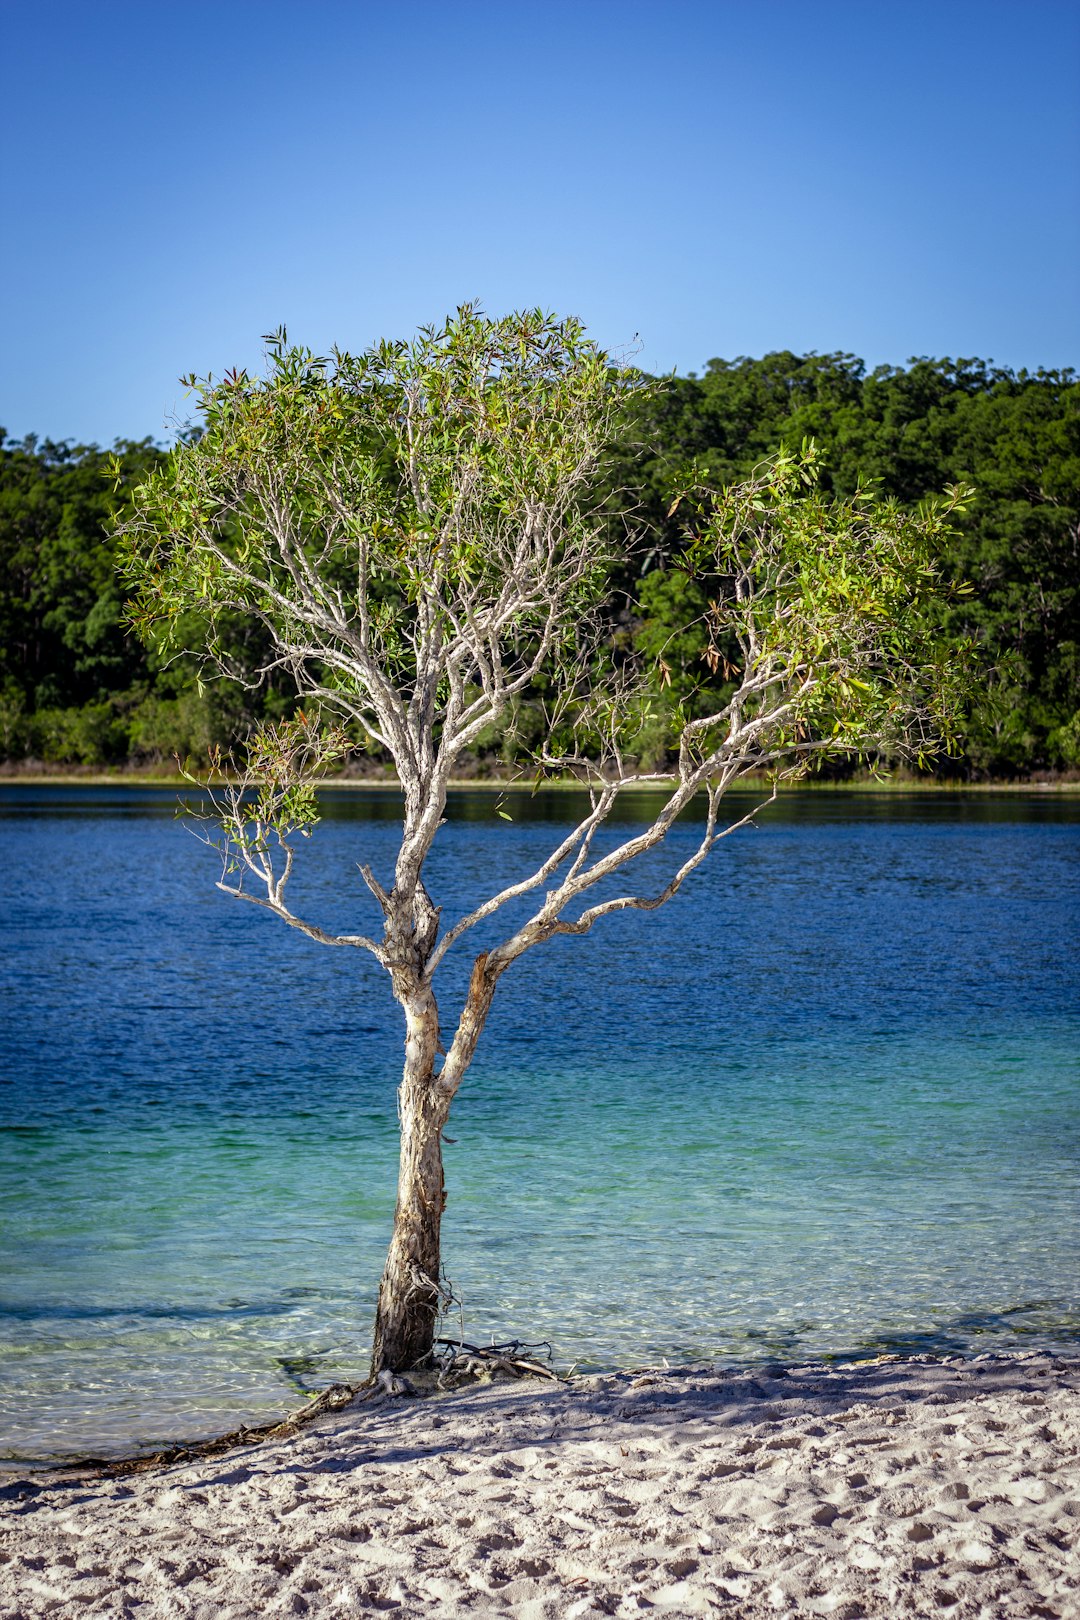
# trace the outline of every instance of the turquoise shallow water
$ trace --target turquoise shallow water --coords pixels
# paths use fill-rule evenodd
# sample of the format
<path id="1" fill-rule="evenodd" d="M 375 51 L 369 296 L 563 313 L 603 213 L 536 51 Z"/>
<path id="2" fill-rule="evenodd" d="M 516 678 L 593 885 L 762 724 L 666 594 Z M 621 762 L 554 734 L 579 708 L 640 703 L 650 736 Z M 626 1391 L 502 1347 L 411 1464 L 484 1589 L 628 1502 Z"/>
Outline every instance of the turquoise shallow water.
<path id="1" fill-rule="evenodd" d="M 450 1126 L 445 1256 L 470 1336 L 550 1339 L 559 1366 L 867 1353 L 882 1349 L 966 1350 L 1080 1343 L 1080 801 L 1021 796 L 871 796 L 801 793 L 728 842 L 683 897 L 653 917 L 619 917 L 584 941 L 552 941 L 509 974 Z M 6 1205 L 0 1241 L 0 1451 L 22 1459 L 195 1436 L 294 1405 L 300 1391 L 362 1374 L 393 1200 L 399 1027 L 386 985 L 366 957 L 319 948 L 213 889 L 213 858 L 176 824 L 167 792 L 0 789 L 0 832 L 9 897 L 0 988 L 5 1007 L 0 1162 Z M 449 916 L 545 852 L 568 797 L 510 798 L 511 825 L 496 818 L 490 793 L 455 798 L 430 883 Z M 355 862 L 391 859 L 394 797 L 337 794 L 309 849 L 295 903 L 328 926 L 373 927 Z M 472 951 L 447 973 L 446 1006 L 459 995 Z"/>

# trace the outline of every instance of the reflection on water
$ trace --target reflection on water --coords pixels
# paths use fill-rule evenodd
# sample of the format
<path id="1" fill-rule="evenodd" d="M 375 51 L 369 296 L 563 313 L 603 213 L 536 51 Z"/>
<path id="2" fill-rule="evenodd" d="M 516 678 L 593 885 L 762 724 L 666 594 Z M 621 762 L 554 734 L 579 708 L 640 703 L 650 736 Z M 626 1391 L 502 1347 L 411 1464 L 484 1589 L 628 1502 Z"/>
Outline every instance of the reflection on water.
<path id="1" fill-rule="evenodd" d="M 559 940 L 528 955 L 507 977 L 450 1126 L 446 1260 L 470 1336 L 550 1338 L 561 1366 L 909 1351 L 1076 1344 L 1080 1323 L 1079 802 L 1054 796 L 793 794 L 728 843 L 663 913 L 609 919 L 585 941 Z M 0 1160 L 9 1207 L 0 1239 L 1 1447 L 23 1457 L 205 1433 L 294 1405 L 299 1391 L 362 1374 L 395 1189 L 395 1082 L 402 1036 L 381 970 L 364 954 L 323 950 L 213 889 L 213 858 L 174 821 L 171 792 L 2 788 L 0 822 L 8 896 L 0 986 L 5 1005 Z M 489 791 L 454 796 L 429 883 L 448 921 L 543 857 L 573 795 L 508 796 L 504 823 Z M 392 861 L 397 795 L 333 791 L 296 883 L 296 908 L 330 928 L 375 928 L 357 861 Z M 451 1011 L 488 931 L 447 959 L 443 1005 Z M 695 834 L 686 824 L 648 876 L 658 878 Z"/>

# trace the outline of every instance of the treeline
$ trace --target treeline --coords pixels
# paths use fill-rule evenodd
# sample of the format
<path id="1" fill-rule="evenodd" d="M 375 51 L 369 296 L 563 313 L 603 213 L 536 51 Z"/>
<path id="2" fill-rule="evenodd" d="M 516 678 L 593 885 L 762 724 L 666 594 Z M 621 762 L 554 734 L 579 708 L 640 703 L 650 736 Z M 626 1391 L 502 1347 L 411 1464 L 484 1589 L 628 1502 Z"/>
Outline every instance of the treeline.
<path id="1" fill-rule="evenodd" d="M 964 773 L 981 778 L 1080 769 L 1080 382 L 1073 371 L 1010 372 L 973 360 L 925 360 L 870 372 L 852 355 L 800 357 L 785 351 L 757 360 L 711 361 L 703 375 L 674 379 L 629 426 L 612 489 L 636 491 L 632 523 L 651 536 L 621 584 L 634 605 L 628 627 L 657 668 L 657 747 L 662 747 L 664 705 L 688 701 L 707 677 L 698 633 L 675 633 L 699 612 L 693 582 L 666 564 L 679 548 L 678 515 L 667 516 L 672 484 L 695 466 L 713 482 L 741 477 L 782 444 L 813 437 L 826 454 L 826 480 L 839 496 L 852 493 L 861 475 L 906 504 L 965 480 L 978 491 L 946 564 L 975 590 L 957 602 L 949 629 L 978 638 L 987 670 L 984 698 L 971 719 Z M 288 707 L 286 691 L 200 683 L 193 659 L 168 660 L 125 632 L 107 525 L 131 488 L 162 453 L 149 439 L 119 445 L 124 478 L 114 493 L 101 450 L 32 440 L 11 444 L 0 434 L 0 752 L 5 758 L 89 764 L 166 763 L 175 754 L 201 759 L 210 745 L 237 737 L 260 715 Z M 250 626 L 236 625 L 237 660 L 251 668 L 259 662 Z"/>
<path id="2" fill-rule="evenodd" d="M 656 400 L 623 473 L 627 486 L 646 486 L 649 520 L 663 529 L 673 468 L 698 462 L 716 482 L 744 475 L 782 442 L 794 446 L 812 436 L 826 453 L 826 483 L 841 497 L 852 494 L 860 477 L 876 479 L 881 491 L 911 505 L 951 483 L 968 481 L 978 492 L 947 561 L 951 574 L 974 587 L 951 614 L 950 630 L 978 638 L 987 670 L 985 697 L 971 719 L 964 773 L 1005 778 L 1080 766 L 1080 380 L 1072 370 L 1012 373 L 977 360 L 919 360 L 904 368 L 867 369 L 853 355 L 799 356 L 782 351 L 759 360 L 711 361 L 703 376 L 676 380 Z M 695 637 L 663 641 L 687 616 L 685 595 L 694 589 L 680 574 L 661 568 L 647 572 L 639 587 L 646 636 L 690 682 L 698 647 Z"/>
<path id="3" fill-rule="evenodd" d="M 166 453 L 148 439 L 118 443 L 114 449 L 123 470 L 118 484 L 110 470 L 111 454 L 98 449 L 30 438 L 13 444 L 0 429 L 0 759 L 34 760 L 53 765 L 170 765 L 174 757 L 203 760 L 212 744 L 228 744 L 267 712 L 285 708 L 288 697 L 264 686 L 252 691 L 220 680 L 204 685 L 194 658 L 167 656 L 143 645 L 124 625 L 124 601 L 116 574 L 112 522 L 123 511 L 129 492 Z M 251 627 L 237 626 L 238 653 L 242 639 Z"/>

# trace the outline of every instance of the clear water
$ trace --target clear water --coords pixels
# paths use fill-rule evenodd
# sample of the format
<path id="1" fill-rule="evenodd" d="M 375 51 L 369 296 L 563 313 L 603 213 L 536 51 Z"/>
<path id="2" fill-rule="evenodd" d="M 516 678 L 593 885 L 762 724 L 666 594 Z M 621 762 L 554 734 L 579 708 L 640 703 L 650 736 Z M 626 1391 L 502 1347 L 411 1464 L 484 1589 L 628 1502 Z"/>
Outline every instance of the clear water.
<path id="1" fill-rule="evenodd" d="M 662 913 L 609 918 L 586 940 L 553 940 L 509 973 L 451 1120 L 444 1261 L 463 1303 L 466 1337 L 549 1339 L 560 1366 L 873 1353 L 881 1349 L 976 1350 L 1080 1343 L 1080 800 L 1046 796 L 862 795 L 796 792 L 730 840 Z M 363 953 L 326 950 L 214 890 L 214 858 L 177 824 L 168 791 L 1 788 L 3 1069 L 0 1087 L 0 1455 L 29 1459 L 193 1437 L 290 1408 L 304 1391 L 363 1375 L 394 1193 L 400 1025 L 380 968 Z M 497 818 L 491 792 L 455 796 L 430 879 L 447 918 L 542 856 L 574 803 L 568 794 L 508 798 L 512 824 Z M 333 793 L 295 884 L 295 907 L 328 927 L 375 927 L 356 861 L 387 869 L 395 842 L 394 795 Z M 450 1020 L 474 951 L 447 960 L 443 998 Z M 655 877 L 695 836 L 680 825 Z"/>

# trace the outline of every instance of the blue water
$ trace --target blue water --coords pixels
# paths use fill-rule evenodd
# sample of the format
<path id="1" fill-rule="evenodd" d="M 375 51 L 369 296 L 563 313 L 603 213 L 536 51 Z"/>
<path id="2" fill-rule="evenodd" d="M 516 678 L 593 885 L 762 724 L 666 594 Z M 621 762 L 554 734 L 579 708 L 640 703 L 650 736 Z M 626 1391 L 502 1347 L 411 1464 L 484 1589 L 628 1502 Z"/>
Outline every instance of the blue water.
<path id="1" fill-rule="evenodd" d="M 971 1350 L 1080 1343 L 1080 800 L 1048 795 L 863 795 L 795 791 L 728 842 L 663 912 L 608 918 L 585 940 L 552 940 L 508 973 L 450 1124 L 445 1256 L 469 1338 L 549 1339 L 559 1366 L 869 1354 L 885 1349 Z M 1 788 L 3 1066 L 0 1087 L 0 1454 L 24 1459 L 188 1438 L 295 1406 L 304 1391 L 363 1375 L 393 1203 L 401 1030 L 382 970 L 365 953 L 327 950 L 215 890 L 215 858 L 177 823 L 168 791 Z M 447 919 L 542 858 L 576 805 L 569 794 L 508 797 L 504 822 L 489 791 L 455 796 L 429 881 Z M 295 882 L 294 907 L 329 928 L 376 928 L 356 862 L 387 872 L 396 840 L 394 795 L 334 792 Z M 446 1023 L 487 930 L 446 960 Z M 652 881 L 692 846 L 693 826 L 679 825 Z"/>

